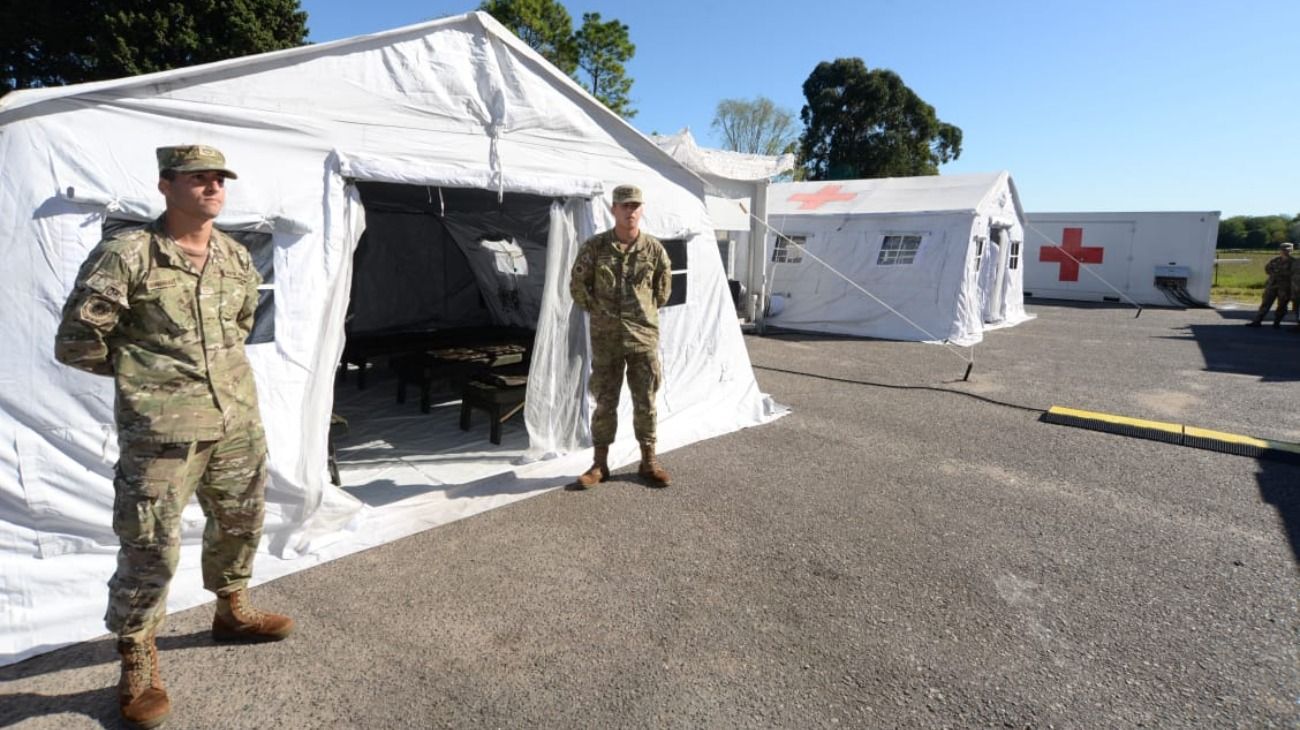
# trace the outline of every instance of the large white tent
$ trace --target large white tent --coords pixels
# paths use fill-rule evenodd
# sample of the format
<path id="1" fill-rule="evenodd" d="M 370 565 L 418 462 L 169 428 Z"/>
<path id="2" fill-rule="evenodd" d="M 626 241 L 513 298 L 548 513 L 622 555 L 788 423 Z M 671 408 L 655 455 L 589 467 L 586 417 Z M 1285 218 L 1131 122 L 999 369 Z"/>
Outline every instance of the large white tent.
<path id="1" fill-rule="evenodd" d="M 704 183 L 483 13 L 474 13 L 373 35 L 126 79 L 12 93 L 0 100 L 0 250 L 6 263 L 0 292 L 0 621 L 0 664 L 98 634 L 117 547 L 110 525 L 112 464 L 116 461 L 112 382 L 57 365 L 51 354 L 60 308 L 86 255 L 106 232 L 160 215 L 153 150 L 162 144 L 201 143 L 219 147 L 238 174 L 217 224 L 251 247 L 267 282 L 250 352 L 268 435 L 271 471 L 266 532 L 255 575 L 262 581 L 559 485 L 588 461 L 587 354 L 586 324 L 567 296 L 568 269 L 582 239 L 609 224 L 608 191 L 624 181 L 642 186 L 647 199 L 642 228 L 672 244 L 675 300 L 661 313 L 664 384 L 659 401 L 661 451 L 771 419 L 779 410 L 758 389 L 735 318 L 704 201 Z M 397 454 L 343 469 L 342 488 L 330 484 L 327 460 L 331 411 L 361 392 L 335 379 L 346 343 L 395 334 L 526 328 L 531 356 L 522 427 L 509 424 L 500 447 L 471 432 L 439 431 L 445 408 L 424 415 L 410 405 L 393 419 L 422 419 L 412 431 L 447 439 L 396 453 L 380 420 L 353 417 L 352 428 L 376 437 L 358 450 Z M 193 503 L 184 515 L 184 551 L 169 605 L 172 610 L 205 602 L 197 571 L 202 515 Z M 627 397 L 613 458 L 624 463 L 635 457 Z"/>
<path id="2" fill-rule="evenodd" d="M 768 222 L 782 235 L 768 237 L 770 309 L 765 323 L 779 328 L 900 340 L 945 341 L 960 345 L 978 344 L 986 330 L 1017 324 L 1029 318 L 1023 307 L 1021 248 L 1024 240 L 1024 215 L 1010 174 L 999 173 L 771 184 L 767 195 Z"/>

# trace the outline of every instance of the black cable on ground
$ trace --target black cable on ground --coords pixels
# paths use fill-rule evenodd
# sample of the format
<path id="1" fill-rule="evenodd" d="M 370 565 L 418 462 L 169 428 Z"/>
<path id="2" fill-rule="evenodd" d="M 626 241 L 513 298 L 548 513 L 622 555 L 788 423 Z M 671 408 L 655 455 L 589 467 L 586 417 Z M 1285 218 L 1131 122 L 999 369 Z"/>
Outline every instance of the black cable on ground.
<path id="1" fill-rule="evenodd" d="M 1009 402 L 1001 401 L 981 395 L 964 391 L 933 386 L 915 385 L 901 385 L 851 379 L 759 365 L 754 364 L 752 367 L 763 370 L 850 384 L 899 390 L 925 390 L 959 395 L 968 397 L 995 405 L 1041 414 L 1046 413 L 1047 409 L 1028 406 Z"/>

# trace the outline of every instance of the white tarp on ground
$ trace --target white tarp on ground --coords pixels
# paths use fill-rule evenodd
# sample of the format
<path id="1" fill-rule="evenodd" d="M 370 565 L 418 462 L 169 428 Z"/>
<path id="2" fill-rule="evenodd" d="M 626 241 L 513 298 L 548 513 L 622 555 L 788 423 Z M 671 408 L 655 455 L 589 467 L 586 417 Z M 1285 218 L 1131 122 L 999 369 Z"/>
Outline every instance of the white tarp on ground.
<path id="1" fill-rule="evenodd" d="M 1201 212 L 1065 212 L 1027 214 L 1025 292 L 1027 297 L 1101 302 L 1130 300 L 1140 304 L 1185 306 L 1188 302 L 1177 300 L 1179 285 L 1193 302 L 1208 303 L 1213 280 L 1220 212 Z"/>
<path id="2" fill-rule="evenodd" d="M 775 303 L 767 323 L 780 328 L 901 340 L 946 341 L 961 345 L 976 344 L 987 329 L 1017 324 L 1029 318 L 1023 307 L 1022 268 L 1023 214 L 1010 174 L 1004 173 L 772 184 L 768 194 L 768 221 L 774 229 L 806 246 L 806 254 L 782 240 L 770 241 L 766 255 L 770 264 L 769 289 Z"/>
<path id="3" fill-rule="evenodd" d="M 583 237 L 609 224 L 607 190 L 624 181 L 642 186 L 646 196 L 643 230 L 680 241 L 685 257 L 673 279 L 683 301 L 662 311 L 660 443 L 664 450 L 769 420 L 780 410 L 757 387 L 727 290 L 706 208 L 702 182 L 484 14 L 474 13 L 379 34 L 127 79 L 13 93 L 0 100 L 0 252 L 5 262 L 0 298 L 0 508 L 0 664 L 98 634 L 117 546 L 110 527 L 112 465 L 116 460 L 111 381 L 58 366 L 51 354 L 59 313 L 79 266 L 109 225 L 152 218 L 161 212 L 153 150 L 160 145 L 203 143 L 219 147 L 241 177 L 231 183 L 219 227 L 265 234 L 270 303 L 258 325 L 275 325 L 272 339 L 248 346 L 268 434 L 270 461 L 266 534 L 255 573 L 260 582 L 561 484 L 589 460 L 585 384 L 588 356 L 584 320 L 567 297 L 568 268 Z M 507 209 L 519 196 L 549 199 L 544 237 L 488 247 L 493 255 L 528 251 L 537 324 L 524 425 L 529 438 L 507 459 L 471 450 L 447 462 L 497 463 L 490 469 L 441 468 L 433 458 L 389 481 L 442 487 L 369 503 L 327 482 L 327 437 L 358 243 L 367 228 L 363 183 L 411 186 L 431 206 L 449 189 L 488 191 Z M 168 605 L 173 610 L 204 602 L 196 572 L 202 517 L 193 504 L 184 516 L 182 565 Z M 629 405 L 625 396 L 614 455 L 620 463 L 634 456 Z M 498 287 L 524 276 L 515 261 Z M 536 271 L 538 247 L 545 241 L 544 271 Z M 349 484 L 368 478 L 349 465 Z M 490 218 L 477 229 L 492 242 Z"/>

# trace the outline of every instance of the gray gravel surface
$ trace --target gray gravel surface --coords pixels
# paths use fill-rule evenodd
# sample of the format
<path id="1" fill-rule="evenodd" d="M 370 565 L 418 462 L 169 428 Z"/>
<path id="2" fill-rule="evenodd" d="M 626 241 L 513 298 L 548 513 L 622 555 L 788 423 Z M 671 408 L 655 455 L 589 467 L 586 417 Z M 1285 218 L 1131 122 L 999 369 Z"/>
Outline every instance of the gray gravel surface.
<path id="1" fill-rule="evenodd" d="M 938 346 L 787 334 L 746 339 L 762 388 L 795 411 L 781 420 L 666 454 L 676 484 L 668 490 L 646 489 L 627 468 L 606 486 L 580 493 L 558 490 L 275 581 L 254 591 L 260 605 L 293 613 L 301 630 L 280 645 L 214 647 L 207 636 L 209 606 L 171 616 L 159 644 L 175 709 L 169 728 L 480 727 L 1061 727 L 1298 727 L 1297 555 L 1300 550 L 1300 467 L 1042 423 L 1038 412 L 929 388 L 952 389 L 1038 410 L 1057 404 L 1300 442 L 1300 335 L 1246 327 L 1232 313 L 1099 307 L 1035 304 L 1038 320 L 986 337 L 967 383 L 962 359 Z M 106 637 L 0 669 L 0 726 L 29 728 L 116 727 L 116 662 Z"/>

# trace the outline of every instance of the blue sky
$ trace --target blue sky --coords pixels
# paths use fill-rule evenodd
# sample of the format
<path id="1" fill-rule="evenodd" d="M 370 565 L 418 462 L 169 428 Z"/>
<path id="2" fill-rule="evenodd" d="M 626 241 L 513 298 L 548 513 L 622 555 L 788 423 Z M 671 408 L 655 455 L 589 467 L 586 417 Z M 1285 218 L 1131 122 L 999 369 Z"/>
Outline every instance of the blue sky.
<path id="1" fill-rule="evenodd" d="M 642 131 L 666 133 L 689 127 L 702 145 L 721 145 L 710 126 L 719 99 L 766 96 L 797 115 L 804 102 L 801 85 L 819 61 L 858 56 L 871 68 L 890 68 L 964 135 L 962 157 L 942 168 L 942 174 L 1010 170 L 1028 211 L 1220 210 L 1225 215 L 1300 212 L 1300 0 L 1058 0 L 982 2 L 955 0 L 834 0 L 779 3 L 762 0 L 662 0 L 646 3 L 563 0 L 577 24 L 585 11 L 626 22 L 638 51 L 628 67 L 637 116 L 630 121 Z M 479 2 L 432 0 L 303 0 L 312 41 L 320 42 L 407 25 L 475 9 Z"/>

